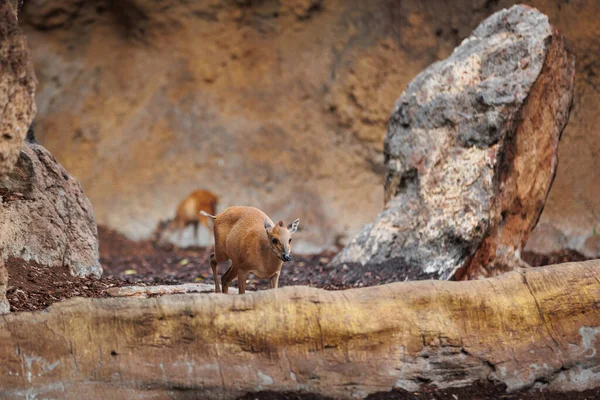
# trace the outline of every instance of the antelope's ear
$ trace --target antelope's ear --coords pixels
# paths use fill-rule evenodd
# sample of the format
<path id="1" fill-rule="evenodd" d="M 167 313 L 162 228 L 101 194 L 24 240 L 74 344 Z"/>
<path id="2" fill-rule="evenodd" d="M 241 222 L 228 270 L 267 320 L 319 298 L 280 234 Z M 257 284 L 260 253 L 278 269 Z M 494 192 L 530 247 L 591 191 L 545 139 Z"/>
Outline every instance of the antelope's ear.
<path id="1" fill-rule="evenodd" d="M 288 229 L 291 235 L 292 234 L 296 232 L 299 225 L 299 219 L 296 219 L 288 228 Z"/>
<path id="2" fill-rule="evenodd" d="M 264 223 L 264 227 L 268 234 L 271 234 L 273 226 L 269 221 L 265 219 Z"/>

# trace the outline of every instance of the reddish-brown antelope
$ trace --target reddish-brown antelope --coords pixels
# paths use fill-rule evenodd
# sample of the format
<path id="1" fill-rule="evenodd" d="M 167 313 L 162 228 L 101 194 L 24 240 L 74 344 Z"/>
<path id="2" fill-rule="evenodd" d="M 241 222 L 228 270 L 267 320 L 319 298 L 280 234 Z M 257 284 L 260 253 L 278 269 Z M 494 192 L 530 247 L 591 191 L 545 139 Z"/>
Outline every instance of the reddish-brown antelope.
<path id="1" fill-rule="evenodd" d="M 209 219 L 205 216 L 199 214 L 201 210 L 207 210 L 212 213 L 216 213 L 216 209 L 218 200 L 217 196 L 210 192 L 205 190 L 196 190 L 188 195 L 177 207 L 175 218 L 169 223 L 161 235 L 159 241 L 159 245 L 164 244 L 167 236 L 178 230 L 179 235 L 178 239 L 181 240 L 182 235 L 185 228 L 191 225 L 194 227 L 194 238 L 199 241 L 198 232 L 200 223 L 210 231 Z"/>
<path id="2" fill-rule="evenodd" d="M 210 255 L 210 262 L 215 282 L 215 292 L 221 292 L 218 276 L 218 263 L 231 260 L 231 265 L 222 277 L 222 292 L 227 294 L 230 283 L 237 277 L 238 281 L 239 293 L 244 295 L 247 276 L 251 273 L 262 279 L 270 279 L 270 288 L 277 288 L 281 270 L 284 262 L 291 260 L 291 237 L 298 227 L 300 219 L 296 219 L 289 227 L 282 220 L 276 224 L 263 212 L 257 208 L 236 206 L 228 208 L 216 217 L 201 210 L 201 214 L 214 219 L 214 230 L 215 252 Z"/>

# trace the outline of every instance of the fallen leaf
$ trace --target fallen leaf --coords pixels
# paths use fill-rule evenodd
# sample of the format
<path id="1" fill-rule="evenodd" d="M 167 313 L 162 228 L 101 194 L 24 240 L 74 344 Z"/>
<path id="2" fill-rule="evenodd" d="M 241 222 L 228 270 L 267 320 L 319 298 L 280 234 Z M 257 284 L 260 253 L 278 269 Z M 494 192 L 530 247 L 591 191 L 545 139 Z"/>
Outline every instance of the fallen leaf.
<path id="1" fill-rule="evenodd" d="M 137 274 L 137 271 L 134 269 L 128 269 L 123 272 L 124 275 L 133 275 Z"/>

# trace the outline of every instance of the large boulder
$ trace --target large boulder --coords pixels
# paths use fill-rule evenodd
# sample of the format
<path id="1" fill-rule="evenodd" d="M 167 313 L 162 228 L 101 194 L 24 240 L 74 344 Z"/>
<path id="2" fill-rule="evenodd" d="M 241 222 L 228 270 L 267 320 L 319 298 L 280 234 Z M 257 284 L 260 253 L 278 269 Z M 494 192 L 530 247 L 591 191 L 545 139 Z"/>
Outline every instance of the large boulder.
<path id="1" fill-rule="evenodd" d="M 414 79 L 396 103 L 391 116 L 385 142 L 386 177 L 385 182 L 385 208 L 373 224 L 366 226 L 338 256 L 334 263 L 380 263 L 396 259 L 429 273 L 438 273 L 441 279 L 492 276 L 523 264 L 520 253 L 540 215 L 557 167 L 557 147 L 568 118 L 573 95 L 574 58 L 567 49 L 564 38 L 549 24 L 547 17 L 535 9 L 525 6 L 514 6 L 490 16 L 445 60 L 432 65 Z"/>
<path id="2" fill-rule="evenodd" d="M 72 274 L 80 276 L 94 275 L 100 276 L 102 271 L 99 261 L 97 229 L 91 204 L 84 194 L 79 182 L 65 170 L 45 148 L 35 142 L 28 142 L 23 147 L 14 169 L 0 185 L 0 246 L 3 258 L 15 257 L 34 261 L 45 266 L 68 266 Z"/>

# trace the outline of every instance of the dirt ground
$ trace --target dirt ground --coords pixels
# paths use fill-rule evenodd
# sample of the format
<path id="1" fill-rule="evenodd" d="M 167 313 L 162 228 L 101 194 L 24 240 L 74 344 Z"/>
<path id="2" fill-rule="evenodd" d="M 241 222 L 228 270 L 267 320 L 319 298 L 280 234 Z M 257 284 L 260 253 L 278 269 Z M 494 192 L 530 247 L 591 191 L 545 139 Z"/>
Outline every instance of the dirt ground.
<path id="1" fill-rule="evenodd" d="M 100 260 L 103 267 L 105 277 L 131 283 L 158 284 L 175 284 L 191 282 L 214 283 L 209 263 L 210 248 L 194 248 L 178 249 L 174 247 L 162 249 L 151 240 L 132 242 L 122 235 L 104 227 L 99 227 L 100 247 Z M 336 253 L 332 252 L 325 252 L 320 254 L 307 256 L 293 255 L 293 261 L 285 264 L 280 277 L 280 286 L 303 285 L 333 290 L 376 285 L 400 281 L 430 279 L 433 275 L 416 271 L 397 261 L 375 266 L 350 265 L 334 267 L 328 265 Z M 539 255 L 525 252 L 523 259 L 534 266 L 540 266 L 571 261 L 582 261 L 586 259 L 583 255 L 575 251 L 563 251 L 550 255 Z M 248 290 L 268 289 L 268 281 L 251 277 L 247 286 Z M 220 275 L 226 271 L 226 265 L 221 265 L 219 271 Z M 236 280 L 231 286 L 237 286 Z"/>
<path id="2" fill-rule="evenodd" d="M 132 283 L 159 284 L 174 284 L 192 282 L 214 283 L 209 263 L 211 248 L 192 247 L 183 249 L 172 247 L 164 249 L 157 246 L 154 241 L 132 242 L 120 234 L 104 227 L 99 227 L 100 245 L 100 259 L 106 277 Z M 327 266 L 336 253 L 332 252 L 325 252 L 320 254 L 305 256 L 293 255 L 293 261 L 285 264 L 280 277 L 280 286 L 305 285 L 333 290 L 353 287 L 370 286 L 403 280 L 428 279 L 429 275 L 417 272 L 397 263 L 392 262 L 385 265 L 373 267 L 350 266 L 339 268 Z M 248 290 L 268 289 L 268 281 L 251 277 L 247 286 Z M 227 267 L 226 263 L 220 266 L 219 273 L 224 273 Z M 237 287 L 237 280 L 231 285 Z"/>
<path id="3" fill-rule="evenodd" d="M 11 307 L 11 312 L 43 310 L 53 303 L 77 296 L 84 297 L 108 297 L 104 291 L 109 288 L 124 285 L 121 281 L 110 279 L 81 278 L 73 277 L 67 267 L 51 268 L 45 267 L 33 262 L 26 262 L 20 259 L 12 258 L 6 261 L 9 277 L 8 286 L 6 295 Z"/>
<path id="4" fill-rule="evenodd" d="M 477 384 L 467 387 L 438 390 L 433 389 L 417 392 L 410 392 L 402 390 L 394 390 L 390 392 L 381 392 L 370 395 L 365 399 L 369 400 L 500 400 L 585 400 L 600 399 L 600 389 L 581 392 L 568 392 L 562 393 L 535 391 L 511 393 L 506 393 L 505 386 L 495 385 L 491 384 Z M 312 394 L 264 392 L 250 393 L 238 398 L 238 400 L 336 400 L 330 397 Z"/>
<path id="5" fill-rule="evenodd" d="M 192 248 L 180 249 L 173 247 L 162 249 L 152 240 L 134 242 L 116 232 L 101 226 L 99 230 L 100 260 L 105 273 L 101 279 L 72 277 L 66 267 L 48 268 L 18 259 L 10 259 L 6 262 L 9 275 L 7 296 L 13 312 L 42 310 L 53 303 L 76 296 L 89 297 L 107 297 L 105 292 L 108 288 L 133 284 L 140 285 L 175 284 L 194 282 L 214 283 L 209 264 L 210 248 Z M 336 253 L 327 252 L 316 255 L 306 256 L 295 255 L 293 260 L 285 265 L 280 278 L 280 286 L 305 285 L 333 290 L 376 285 L 399 281 L 428 279 L 432 276 L 413 270 L 397 262 L 392 262 L 382 265 L 365 267 L 357 265 L 334 267 L 328 265 Z M 524 259 L 532 265 L 540 266 L 570 261 L 583 261 L 586 257 L 574 251 L 564 251 L 550 255 L 524 254 Z M 246 287 L 250 290 L 268 289 L 268 281 L 251 277 Z M 219 272 L 224 273 L 226 266 L 222 265 Z M 238 286 L 236 281 L 231 286 Z"/>

